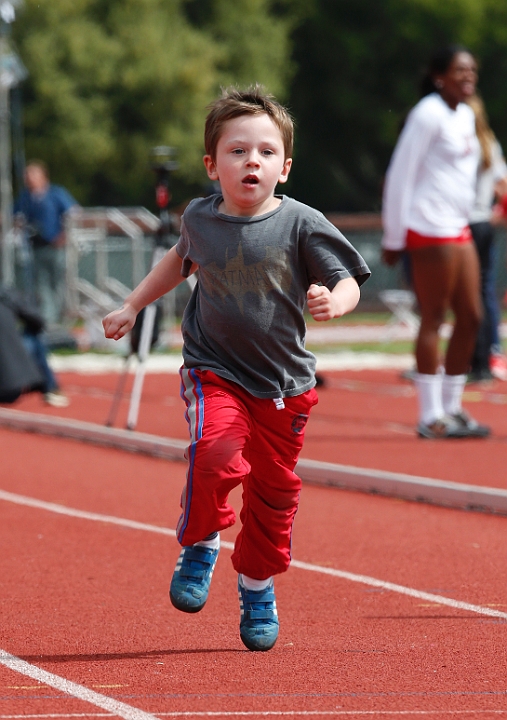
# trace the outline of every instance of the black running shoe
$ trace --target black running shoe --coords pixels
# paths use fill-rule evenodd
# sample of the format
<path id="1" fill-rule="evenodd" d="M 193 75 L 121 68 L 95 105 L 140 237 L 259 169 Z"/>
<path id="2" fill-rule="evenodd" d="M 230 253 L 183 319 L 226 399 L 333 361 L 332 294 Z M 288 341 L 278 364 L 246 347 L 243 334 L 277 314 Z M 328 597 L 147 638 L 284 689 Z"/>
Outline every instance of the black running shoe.
<path id="1" fill-rule="evenodd" d="M 453 417 L 445 416 L 430 424 L 420 423 L 417 427 L 417 432 L 419 437 L 427 439 L 453 439 L 469 437 L 471 436 L 464 426 Z"/>
<path id="2" fill-rule="evenodd" d="M 467 437 L 485 438 L 491 434 L 491 429 L 487 426 L 479 424 L 476 420 L 470 417 L 465 411 L 461 410 L 460 412 L 452 416 L 452 419 L 467 432 Z"/>

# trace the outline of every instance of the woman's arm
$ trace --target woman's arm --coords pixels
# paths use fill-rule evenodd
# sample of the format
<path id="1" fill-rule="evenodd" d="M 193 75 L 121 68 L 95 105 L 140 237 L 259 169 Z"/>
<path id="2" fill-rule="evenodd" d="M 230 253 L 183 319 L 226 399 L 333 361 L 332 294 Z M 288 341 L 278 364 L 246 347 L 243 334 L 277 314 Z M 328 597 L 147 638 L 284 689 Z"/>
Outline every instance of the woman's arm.
<path id="1" fill-rule="evenodd" d="M 402 251 L 405 247 L 408 214 L 414 191 L 418 171 L 427 154 L 435 133 L 438 129 L 439 121 L 431 104 L 425 103 L 414 108 L 408 118 L 395 148 L 386 176 L 383 195 L 382 214 L 384 233 L 382 240 L 382 248 L 391 251 Z"/>

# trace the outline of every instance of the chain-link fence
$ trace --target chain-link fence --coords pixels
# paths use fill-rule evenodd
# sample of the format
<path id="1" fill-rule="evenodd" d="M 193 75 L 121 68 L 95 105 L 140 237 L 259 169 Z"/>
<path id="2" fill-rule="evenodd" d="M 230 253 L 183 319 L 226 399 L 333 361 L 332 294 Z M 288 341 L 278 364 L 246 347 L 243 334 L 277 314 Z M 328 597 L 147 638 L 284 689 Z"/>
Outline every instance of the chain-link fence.
<path id="1" fill-rule="evenodd" d="M 95 348 L 109 345 L 104 339 L 101 321 L 104 315 L 118 307 L 135 286 L 142 280 L 152 267 L 160 223 L 159 219 L 145 208 L 86 208 L 68 214 L 66 225 L 67 244 L 66 249 L 66 303 L 68 320 L 81 322 L 82 342 Z M 181 314 L 190 294 L 190 288 L 186 284 L 164 297 L 162 302 L 164 322 L 160 340 L 163 345 L 169 345 L 178 340 L 172 336 L 175 317 Z M 174 245 L 179 237 L 175 233 L 164 238 L 168 246 Z M 177 227 L 178 217 L 173 224 Z"/>
<path id="2" fill-rule="evenodd" d="M 104 339 L 101 322 L 104 315 L 118 306 L 150 269 L 155 251 L 160 223 L 159 218 L 144 208 L 82 208 L 68 214 L 66 225 L 67 238 L 66 253 L 66 316 L 68 324 L 83 346 L 98 348 L 107 347 L 124 348 Z M 359 214 L 352 215 L 329 215 L 329 219 L 340 229 L 366 260 L 372 271 L 371 279 L 363 286 L 359 310 L 368 311 L 387 311 L 385 290 L 401 290 L 408 286 L 406 272 L 401 264 L 392 269 L 381 262 L 380 242 L 382 233 L 379 214 Z M 192 290 L 186 282 L 163 299 L 163 321 L 158 343 L 163 346 L 180 345 L 178 322 Z M 14 244 L 16 261 L 16 283 L 21 290 L 30 289 L 30 249 L 21 231 L 17 231 Z M 497 230 L 497 286 L 499 300 L 503 299 L 507 288 L 506 248 L 507 233 L 504 227 Z M 169 245 L 176 243 L 179 218 L 174 216 L 174 234 L 169 237 Z"/>

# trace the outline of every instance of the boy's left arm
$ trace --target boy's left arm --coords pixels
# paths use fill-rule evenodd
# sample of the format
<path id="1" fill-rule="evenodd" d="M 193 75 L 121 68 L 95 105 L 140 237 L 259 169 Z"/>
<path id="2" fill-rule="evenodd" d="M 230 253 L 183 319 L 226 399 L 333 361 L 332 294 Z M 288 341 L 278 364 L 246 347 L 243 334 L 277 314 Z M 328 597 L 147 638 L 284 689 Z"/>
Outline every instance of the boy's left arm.
<path id="1" fill-rule="evenodd" d="M 351 277 L 339 281 L 331 291 L 326 287 L 312 284 L 308 290 L 307 295 L 307 303 L 309 311 L 313 318 L 317 321 L 325 321 L 339 317 L 355 309 L 360 298 L 360 293 L 359 286 L 355 278 Z"/>

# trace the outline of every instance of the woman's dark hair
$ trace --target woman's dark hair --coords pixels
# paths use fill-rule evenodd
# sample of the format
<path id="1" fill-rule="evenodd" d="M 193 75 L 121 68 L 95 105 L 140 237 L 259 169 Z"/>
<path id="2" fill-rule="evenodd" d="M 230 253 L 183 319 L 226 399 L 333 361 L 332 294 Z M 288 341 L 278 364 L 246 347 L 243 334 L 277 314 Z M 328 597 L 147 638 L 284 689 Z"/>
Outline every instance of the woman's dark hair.
<path id="1" fill-rule="evenodd" d="M 434 80 L 435 75 L 445 74 L 457 53 L 467 53 L 473 56 L 473 54 L 467 47 L 457 44 L 451 44 L 436 51 L 431 58 L 424 76 L 421 82 L 420 89 L 420 98 L 424 97 L 430 93 L 438 91 L 435 85 Z"/>

